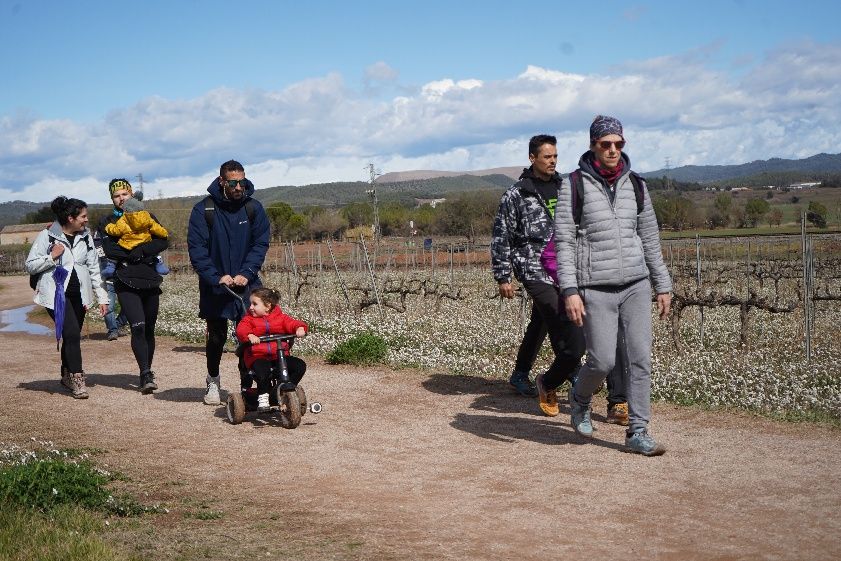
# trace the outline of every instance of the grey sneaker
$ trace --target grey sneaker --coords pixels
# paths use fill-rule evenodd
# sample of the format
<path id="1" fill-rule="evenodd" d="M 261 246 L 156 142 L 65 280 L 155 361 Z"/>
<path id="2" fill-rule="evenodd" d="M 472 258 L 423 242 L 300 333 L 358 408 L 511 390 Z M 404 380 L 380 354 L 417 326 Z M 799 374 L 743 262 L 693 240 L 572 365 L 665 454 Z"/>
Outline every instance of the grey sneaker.
<path id="1" fill-rule="evenodd" d="M 154 380 L 154 371 L 147 371 L 140 374 L 140 390 L 142 394 L 150 394 L 159 388 L 158 387 Z"/>
<path id="2" fill-rule="evenodd" d="M 575 431 L 580 435 L 587 438 L 591 438 L 593 434 L 594 428 L 591 419 L 589 406 L 582 406 L 573 398 L 573 388 L 571 387 L 568 393 L 568 398 L 571 410 L 571 424 Z"/>
<path id="3" fill-rule="evenodd" d="M 106 339 L 109 341 L 113 341 L 118 339 L 118 332 L 115 328 L 115 330 L 111 330 L 107 332 L 107 334 Z"/>
<path id="4" fill-rule="evenodd" d="M 69 376 L 72 394 L 72 397 L 76 399 L 85 399 L 89 398 L 86 388 L 84 373 L 71 373 Z"/>
<path id="5" fill-rule="evenodd" d="M 206 405 L 221 405 L 220 392 L 220 376 L 214 377 L 207 376 L 207 389 L 203 400 Z"/>
<path id="6" fill-rule="evenodd" d="M 537 387 L 530 381 L 528 372 L 514 370 L 509 379 L 509 384 L 521 395 L 528 397 L 534 397 L 538 395 Z"/>
<path id="7" fill-rule="evenodd" d="M 625 444 L 625 451 L 632 453 L 636 453 L 648 456 L 658 456 L 664 454 L 666 450 L 662 445 L 658 444 L 654 438 L 648 433 L 646 429 L 642 429 L 630 434 L 626 433 Z"/>

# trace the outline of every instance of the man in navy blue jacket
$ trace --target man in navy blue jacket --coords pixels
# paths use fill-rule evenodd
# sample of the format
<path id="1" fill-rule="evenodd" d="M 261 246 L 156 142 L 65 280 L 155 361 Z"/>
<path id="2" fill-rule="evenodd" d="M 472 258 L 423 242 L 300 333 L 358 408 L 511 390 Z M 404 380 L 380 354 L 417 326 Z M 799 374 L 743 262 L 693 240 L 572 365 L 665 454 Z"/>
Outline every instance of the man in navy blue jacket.
<path id="1" fill-rule="evenodd" d="M 207 189 L 209 195 L 193 207 L 188 226 L 188 245 L 190 261 L 199 278 L 200 302 L 199 317 L 206 320 L 208 336 L 206 346 L 207 374 L 204 404 L 220 405 L 220 375 L 219 368 L 224 345 L 227 338 L 228 320 L 236 322 L 243 311 L 224 286 L 246 293 L 261 284 L 259 274 L 269 246 L 270 232 L 269 221 L 263 206 L 253 198 L 254 185 L 246 179 L 243 165 L 231 159 L 220 166 L 220 174 Z"/>

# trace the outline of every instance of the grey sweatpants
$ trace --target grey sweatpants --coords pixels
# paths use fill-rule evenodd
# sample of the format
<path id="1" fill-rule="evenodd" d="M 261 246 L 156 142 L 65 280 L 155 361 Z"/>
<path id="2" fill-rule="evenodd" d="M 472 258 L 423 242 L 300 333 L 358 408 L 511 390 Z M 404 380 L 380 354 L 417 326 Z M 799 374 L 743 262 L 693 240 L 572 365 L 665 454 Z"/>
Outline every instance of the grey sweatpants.
<path id="1" fill-rule="evenodd" d="M 652 329 L 651 322 L 651 284 L 647 278 L 622 287 L 588 287 L 578 289 L 585 305 L 584 332 L 586 343 L 586 360 L 580 371 L 574 387 L 574 398 L 581 405 L 589 405 L 593 394 L 600 386 L 614 366 L 617 352 L 619 326 L 623 328 L 625 341 L 624 350 L 628 376 L 626 389 L 629 412 L 629 433 L 646 428 L 650 420 L 651 362 Z"/>

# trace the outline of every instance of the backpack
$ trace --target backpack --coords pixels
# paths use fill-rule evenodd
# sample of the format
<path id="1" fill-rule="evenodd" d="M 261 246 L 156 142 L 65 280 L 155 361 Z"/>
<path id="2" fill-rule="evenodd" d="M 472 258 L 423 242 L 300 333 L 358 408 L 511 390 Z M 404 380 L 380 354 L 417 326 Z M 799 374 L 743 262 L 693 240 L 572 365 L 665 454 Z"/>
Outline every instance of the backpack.
<path id="1" fill-rule="evenodd" d="M 212 229 L 215 219 L 215 212 L 217 209 L 216 203 L 212 196 L 209 195 L 205 197 L 204 202 L 205 207 L 204 210 L 205 219 L 209 230 Z M 256 204 L 254 199 L 248 198 L 244 204 L 249 222 L 249 223 L 253 224 L 256 213 Z"/>
<path id="2" fill-rule="evenodd" d="M 44 271 L 40 272 L 42 273 L 38 273 L 29 275 L 29 284 L 32 290 L 36 290 L 38 281 L 41 275 Z M 90 234 L 84 237 L 86 244 L 88 252 L 91 250 L 90 239 Z"/>
<path id="3" fill-rule="evenodd" d="M 577 227 L 580 223 L 583 206 L 584 188 L 580 170 L 576 170 L 570 173 L 569 177 L 571 184 L 572 205 L 574 221 Z M 638 216 L 643 211 L 644 205 L 645 182 L 643 178 L 633 171 L 629 173 L 634 189 Z"/>

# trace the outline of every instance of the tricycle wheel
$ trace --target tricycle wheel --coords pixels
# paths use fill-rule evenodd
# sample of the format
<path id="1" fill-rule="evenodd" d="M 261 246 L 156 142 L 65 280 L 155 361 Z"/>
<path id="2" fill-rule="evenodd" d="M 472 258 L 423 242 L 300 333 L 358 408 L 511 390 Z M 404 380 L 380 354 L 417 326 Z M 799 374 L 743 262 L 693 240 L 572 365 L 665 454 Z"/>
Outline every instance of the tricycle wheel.
<path id="1" fill-rule="evenodd" d="M 296 387 L 295 391 L 297 395 L 300 406 L 302 417 L 306 413 L 308 409 L 307 407 L 308 403 L 306 394 L 303 387 L 299 383 Z"/>
<path id="2" fill-rule="evenodd" d="M 296 391 L 288 391 L 278 389 L 277 394 L 279 409 L 279 419 L 282 427 L 289 429 L 294 429 L 301 423 L 301 412 L 300 405 Z"/>
<path id="3" fill-rule="evenodd" d="M 241 424 L 245 416 L 245 402 L 241 393 L 234 391 L 229 393 L 228 399 L 226 405 L 226 409 L 228 420 L 233 424 Z"/>

